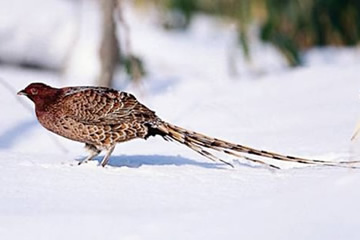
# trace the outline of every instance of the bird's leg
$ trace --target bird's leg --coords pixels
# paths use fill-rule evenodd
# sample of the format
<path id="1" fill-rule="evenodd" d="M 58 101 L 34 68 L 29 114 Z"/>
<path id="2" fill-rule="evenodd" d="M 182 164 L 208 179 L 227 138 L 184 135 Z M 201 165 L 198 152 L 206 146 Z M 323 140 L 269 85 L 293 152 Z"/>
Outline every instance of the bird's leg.
<path id="1" fill-rule="evenodd" d="M 109 158 L 113 151 L 115 147 L 115 145 L 114 145 L 112 146 L 108 149 L 108 150 L 106 154 L 102 160 L 100 164 L 102 167 L 105 167 L 109 161 Z"/>
<path id="2" fill-rule="evenodd" d="M 86 142 L 85 147 L 90 153 L 89 156 L 85 158 L 78 163 L 78 165 L 82 165 L 80 164 L 85 163 L 91 160 L 95 157 L 100 154 L 101 150 L 99 150 L 96 146 L 89 144 L 88 145 Z"/>

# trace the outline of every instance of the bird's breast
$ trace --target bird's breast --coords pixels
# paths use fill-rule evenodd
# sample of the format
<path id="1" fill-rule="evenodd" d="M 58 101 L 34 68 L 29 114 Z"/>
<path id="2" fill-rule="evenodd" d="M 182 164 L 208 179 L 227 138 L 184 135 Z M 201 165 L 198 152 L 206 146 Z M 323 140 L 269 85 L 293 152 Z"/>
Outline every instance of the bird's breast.
<path id="1" fill-rule="evenodd" d="M 144 138 L 147 133 L 147 129 L 144 125 L 134 122 L 130 123 L 110 124 L 106 124 L 104 125 L 100 123 L 96 124 L 88 124 L 76 121 L 76 120 L 62 114 L 50 113 L 43 114 L 41 113 L 37 113 L 38 119 L 42 126 L 54 133 L 72 140 L 80 142 L 94 145 L 100 148 L 107 148 L 117 143 L 127 141 L 136 138 Z"/>

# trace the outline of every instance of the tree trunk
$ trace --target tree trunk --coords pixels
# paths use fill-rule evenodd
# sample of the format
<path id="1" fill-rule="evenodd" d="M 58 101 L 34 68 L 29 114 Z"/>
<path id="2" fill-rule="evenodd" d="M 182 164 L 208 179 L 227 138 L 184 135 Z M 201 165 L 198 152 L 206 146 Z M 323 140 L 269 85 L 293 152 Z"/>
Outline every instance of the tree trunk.
<path id="1" fill-rule="evenodd" d="M 101 69 L 98 81 L 98 86 L 111 87 L 112 85 L 114 72 L 119 58 L 119 46 L 116 35 L 116 24 L 114 18 L 114 13 L 116 5 L 116 0 L 98 0 L 100 4 L 101 10 L 101 14 L 102 22 L 101 26 L 102 32 L 100 50 L 100 59 Z"/>

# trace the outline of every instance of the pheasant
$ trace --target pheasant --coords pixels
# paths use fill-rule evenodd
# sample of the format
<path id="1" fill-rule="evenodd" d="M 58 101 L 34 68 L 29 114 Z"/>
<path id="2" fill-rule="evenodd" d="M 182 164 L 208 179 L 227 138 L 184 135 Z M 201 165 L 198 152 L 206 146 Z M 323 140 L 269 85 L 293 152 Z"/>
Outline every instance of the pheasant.
<path id="1" fill-rule="evenodd" d="M 219 161 L 232 167 L 232 164 L 218 157 L 210 151 L 223 153 L 269 167 L 278 169 L 279 167 L 259 159 L 249 158 L 250 155 L 282 161 L 333 166 L 352 163 L 350 162 L 336 162 L 320 160 L 314 160 L 284 155 L 267 151 L 260 150 L 214 138 L 176 126 L 162 120 L 154 112 L 138 101 L 132 94 L 103 87 L 87 87 L 89 86 L 56 88 L 40 83 L 32 83 L 23 90 L 19 91 L 17 95 L 24 95 L 34 102 L 36 116 L 42 126 L 54 133 L 72 140 L 84 143 L 90 154 L 78 164 L 92 160 L 105 149 L 106 153 L 99 165 L 103 166 L 107 164 L 116 144 L 138 138 L 147 140 L 150 136 L 160 136 L 169 141 L 174 141 L 184 145 L 213 161 Z"/>

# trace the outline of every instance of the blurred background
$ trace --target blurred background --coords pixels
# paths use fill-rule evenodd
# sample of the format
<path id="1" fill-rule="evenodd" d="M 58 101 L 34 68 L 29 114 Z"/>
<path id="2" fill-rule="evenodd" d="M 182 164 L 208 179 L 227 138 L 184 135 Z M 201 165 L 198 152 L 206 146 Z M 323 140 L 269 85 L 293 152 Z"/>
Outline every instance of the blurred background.
<path id="1" fill-rule="evenodd" d="M 190 64 L 199 59 L 193 55 L 203 54 L 215 58 L 221 56 L 220 67 L 226 68 L 227 76 L 234 79 L 245 79 L 279 70 L 308 64 L 313 58 L 307 59 L 308 53 L 313 49 L 311 57 L 321 48 L 328 47 L 324 58 L 339 57 L 333 54 L 338 48 L 351 47 L 346 54 L 340 53 L 344 58 L 358 58 L 350 52 L 359 52 L 357 47 L 360 36 L 360 1 L 354 0 L 26 0 L 14 0 L 10 1 L 0 0 L 0 65 L 12 65 L 38 71 L 50 71 L 58 74 L 62 84 L 91 84 L 120 87 L 124 84 L 133 83 L 138 87 L 156 72 L 164 71 L 164 75 L 171 70 L 167 69 L 166 62 L 172 62 L 171 58 L 179 58 L 174 48 L 184 48 L 185 41 L 195 49 L 198 44 L 205 48 L 200 52 L 191 52 L 185 50 L 181 55 L 181 61 Z M 170 46 L 160 40 L 155 38 L 162 36 L 172 42 Z M 155 66 L 160 57 L 164 63 Z M 178 68 L 185 68 L 182 63 Z M 205 61 L 202 66 L 208 66 Z"/>
<path id="2" fill-rule="evenodd" d="M 0 0 L 0 70 L 1 108 L 11 113 L 1 117 L 4 127 L 0 132 L 0 149 L 30 151 L 50 151 L 48 146 L 34 148 L 23 135 L 47 141 L 48 136 L 34 118 L 33 107 L 27 99 L 16 97 L 15 93 L 32 82 L 43 82 L 56 87 L 83 85 L 94 85 L 111 87 L 132 93 L 160 116 L 168 121 L 215 136 L 250 145 L 283 152 L 302 151 L 310 154 L 330 151 L 341 148 L 341 152 L 347 151 L 351 135 L 358 115 L 360 82 L 357 78 L 360 65 L 360 50 L 358 46 L 360 30 L 360 2 L 354 0 L 28 0 Z M 20 104 L 12 105 L 15 98 L 30 106 L 30 115 Z M 65 139 L 58 138 L 77 153 L 81 152 Z M 330 130 L 335 128 L 339 131 L 335 137 Z M 316 128 L 318 138 L 312 136 Z M 135 144 L 135 153 L 140 148 Z"/>

